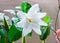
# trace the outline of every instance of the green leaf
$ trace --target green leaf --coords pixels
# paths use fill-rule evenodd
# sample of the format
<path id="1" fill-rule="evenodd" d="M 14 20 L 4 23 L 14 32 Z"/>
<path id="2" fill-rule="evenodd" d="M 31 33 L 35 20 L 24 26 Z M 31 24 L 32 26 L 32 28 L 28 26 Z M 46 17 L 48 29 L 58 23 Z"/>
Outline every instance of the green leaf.
<path id="1" fill-rule="evenodd" d="M 6 42 L 5 38 L 6 40 L 5 36 L 6 38 L 6 32 L 3 27 L 4 26 L 0 26 L 0 43 L 6 43 L 5 40 Z"/>
<path id="2" fill-rule="evenodd" d="M 46 23 L 50 23 L 51 22 L 51 18 L 49 16 L 45 16 L 44 19 L 44 20 Z"/>
<path id="3" fill-rule="evenodd" d="M 4 19 L 4 25 L 7 32 L 9 31 L 9 27 L 7 22 L 5 18 Z"/>
<path id="4" fill-rule="evenodd" d="M 11 43 L 13 42 L 9 42 L 7 34 L 7 31 L 6 31 L 4 26 L 0 25 L 0 43 Z"/>
<path id="5" fill-rule="evenodd" d="M 8 33 L 8 37 L 9 41 L 15 41 L 22 37 L 22 31 L 13 24 L 10 29 Z"/>
<path id="6" fill-rule="evenodd" d="M 4 26 L 0 25 L 0 43 L 7 43 L 8 42 L 7 38 L 8 40 L 7 35 L 7 31 L 6 31 Z"/>
<path id="7" fill-rule="evenodd" d="M 28 13 L 28 12 L 31 7 L 31 5 L 27 2 L 22 2 L 21 6 L 21 10 L 26 13 Z"/>
<path id="8" fill-rule="evenodd" d="M 5 38 L 6 34 L 6 31 L 4 26 L 0 25 L 0 34 L 2 34 Z"/>
<path id="9" fill-rule="evenodd" d="M 30 38 L 32 37 L 32 33 L 31 31 L 28 35 L 29 39 Z"/>
<path id="10" fill-rule="evenodd" d="M 48 26 L 41 26 L 42 35 L 40 35 L 40 39 L 43 40 L 44 40 L 49 36 L 50 32 L 50 27 Z"/>

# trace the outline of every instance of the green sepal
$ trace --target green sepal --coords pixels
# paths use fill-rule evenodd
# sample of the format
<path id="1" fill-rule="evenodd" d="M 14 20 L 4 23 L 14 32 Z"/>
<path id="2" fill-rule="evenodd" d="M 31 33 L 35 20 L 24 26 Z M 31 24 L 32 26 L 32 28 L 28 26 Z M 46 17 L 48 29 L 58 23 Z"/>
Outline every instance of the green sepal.
<path id="1" fill-rule="evenodd" d="M 9 31 L 9 27 L 7 22 L 5 18 L 4 19 L 4 25 L 7 32 Z"/>
<path id="2" fill-rule="evenodd" d="M 50 34 L 50 27 L 48 26 L 41 26 L 41 30 L 42 34 L 40 35 L 40 39 L 43 40 L 45 40 Z"/>
<path id="3" fill-rule="evenodd" d="M 31 31 L 28 35 L 29 38 L 32 38 L 32 33 Z"/>
<path id="4" fill-rule="evenodd" d="M 21 6 L 21 10 L 26 13 L 28 13 L 29 9 L 31 8 L 31 4 L 30 4 L 27 2 L 22 2 Z"/>
<path id="5" fill-rule="evenodd" d="M 49 16 L 45 16 L 44 19 L 44 20 L 46 23 L 50 23 L 51 22 L 51 18 Z"/>
<path id="6" fill-rule="evenodd" d="M 20 29 L 22 28 L 17 28 L 13 23 L 8 33 L 8 38 L 10 42 L 13 41 L 15 41 L 22 37 L 22 31 Z"/>

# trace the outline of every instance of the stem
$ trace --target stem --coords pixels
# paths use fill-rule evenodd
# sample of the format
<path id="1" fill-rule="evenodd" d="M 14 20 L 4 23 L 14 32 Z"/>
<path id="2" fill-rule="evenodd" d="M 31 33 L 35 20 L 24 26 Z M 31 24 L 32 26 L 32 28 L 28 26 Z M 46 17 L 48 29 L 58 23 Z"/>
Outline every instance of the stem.
<path id="1" fill-rule="evenodd" d="M 55 32 L 57 27 L 57 25 L 56 27 L 57 23 L 59 12 L 60 9 L 59 9 L 58 10 L 55 22 Z M 58 0 L 58 1 L 59 1 L 60 0 Z M 59 4 L 59 3 L 58 2 L 58 4 Z M 59 5 L 58 7 L 59 8 Z"/>
<path id="2" fill-rule="evenodd" d="M 25 37 L 22 37 L 22 43 L 26 43 Z"/>
<path id="3" fill-rule="evenodd" d="M 42 43 L 45 43 L 45 40 L 42 40 Z"/>
<path id="4" fill-rule="evenodd" d="M 12 43 L 14 43 L 13 41 Z"/>

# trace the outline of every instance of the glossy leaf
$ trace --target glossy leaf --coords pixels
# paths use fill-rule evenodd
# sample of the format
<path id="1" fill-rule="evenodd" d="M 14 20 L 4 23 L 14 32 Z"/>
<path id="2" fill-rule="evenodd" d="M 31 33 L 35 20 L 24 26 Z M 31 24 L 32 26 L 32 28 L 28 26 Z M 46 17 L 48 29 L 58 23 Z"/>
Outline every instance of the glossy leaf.
<path id="1" fill-rule="evenodd" d="M 28 12 L 31 7 L 31 5 L 27 2 L 22 2 L 21 6 L 21 10 L 26 13 L 28 13 Z"/>
<path id="2" fill-rule="evenodd" d="M 41 26 L 42 35 L 40 35 L 40 39 L 43 40 L 44 40 L 49 36 L 50 32 L 50 27 L 48 26 Z"/>
<path id="3" fill-rule="evenodd" d="M 15 41 L 22 37 L 22 31 L 20 30 L 21 28 L 20 29 L 18 28 L 13 24 L 11 27 L 9 32 L 8 33 L 8 37 L 9 41 Z"/>

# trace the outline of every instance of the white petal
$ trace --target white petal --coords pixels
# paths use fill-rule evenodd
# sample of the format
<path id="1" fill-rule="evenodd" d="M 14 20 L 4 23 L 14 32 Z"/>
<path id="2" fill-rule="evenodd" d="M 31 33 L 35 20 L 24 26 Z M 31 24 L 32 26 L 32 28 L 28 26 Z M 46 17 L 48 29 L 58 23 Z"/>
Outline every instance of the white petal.
<path id="1" fill-rule="evenodd" d="M 31 17 L 34 21 L 38 21 L 45 16 L 46 16 L 46 13 L 37 13 L 31 16 Z M 28 15 L 28 17 L 29 17 L 29 16 Z"/>
<path id="2" fill-rule="evenodd" d="M 9 20 L 9 17 L 8 16 L 4 16 L 6 20 Z"/>
<path id="3" fill-rule="evenodd" d="M 13 11 L 13 12 L 15 11 L 11 9 L 2 10 L 5 12 L 9 12 Z"/>
<path id="4" fill-rule="evenodd" d="M 4 12 L 8 12 L 15 15 L 15 10 L 9 9 L 5 10 L 4 11 Z"/>
<path id="5" fill-rule="evenodd" d="M 0 15 L 4 15 L 6 13 L 0 13 Z"/>
<path id="6" fill-rule="evenodd" d="M 23 15 L 27 14 L 23 12 L 18 10 L 17 14 L 22 14 L 20 15 L 24 14 Z"/>
<path id="7" fill-rule="evenodd" d="M 12 23 L 10 19 L 7 21 L 9 25 L 12 25 Z"/>
<path id="8" fill-rule="evenodd" d="M 42 12 L 38 13 L 35 15 L 39 18 L 42 18 L 46 16 L 46 13 L 40 13 Z"/>
<path id="9" fill-rule="evenodd" d="M 33 20 L 33 21 L 37 22 L 35 21 L 38 21 L 45 16 L 46 16 L 46 13 L 37 13 L 35 14 L 30 15 L 32 16 L 28 15 L 27 16 L 28 18 L 32 18 Z"/>
<path id="10" fill-rule="evenodd" d="M 37 23 L 41 26 L 47 26 L 48 24 L 41 20 Z"/>
<path id="11" fill-rule="evenodd" d="M 21 7 L 19 6 L 14 7 L 17 9 L 21 9 Z"/>
<path id="12" fill-rule="evenodd" d="M 9 17 L 8 16 L 4 16 L 7 21 L 9 25 L 12 25 L 12 23 Z"/>
<path id="13" fill-rule="evenodd" d="M 40 5 L 37 4 L 33 5 L 30 9 L 28 13 L 29 15 L 36 14 L 34 13 L 39 12 L 39 6 Z"/>
<path id="14" fill-rule="evenodd" d="M 24 27 L 26 23 L 26 21 L 24 20 L 22 20 L 15 25 L 18 27 Z"/>
<path id="15" fill-rule="evenodd" d="M 26 13 L 22 12 L 23 11 L 18 11 L 17 16 L 22 19 L 25 19 L 26 17 Z"/>
<path id="16" fill-rule="evenodd" d="M 32 25 L 34 31 L 39 35 L 41 35 L 40 25 L 34 24 L 33 23 L 33 27 Z"/>
<path id="17" fill-rule="evenodd" d="M 32 31 L 32 30 L 31 26 L 26 27 L 28 28 L 23 28 L 23 34 L 22 32 L 23 38 L 25 36 Z"/>
<path id="18" fill-rule="evenodd" d="M 0 13 L 0 20 L 1 22 L 4 18 L 4 13 Z"/>
<path id="19" fill-rule="evenodd" d="M 18 18 L 14 17 L 13 16 L 12 20 L 15 24 L 16 23 L 18 22 Z"/>

